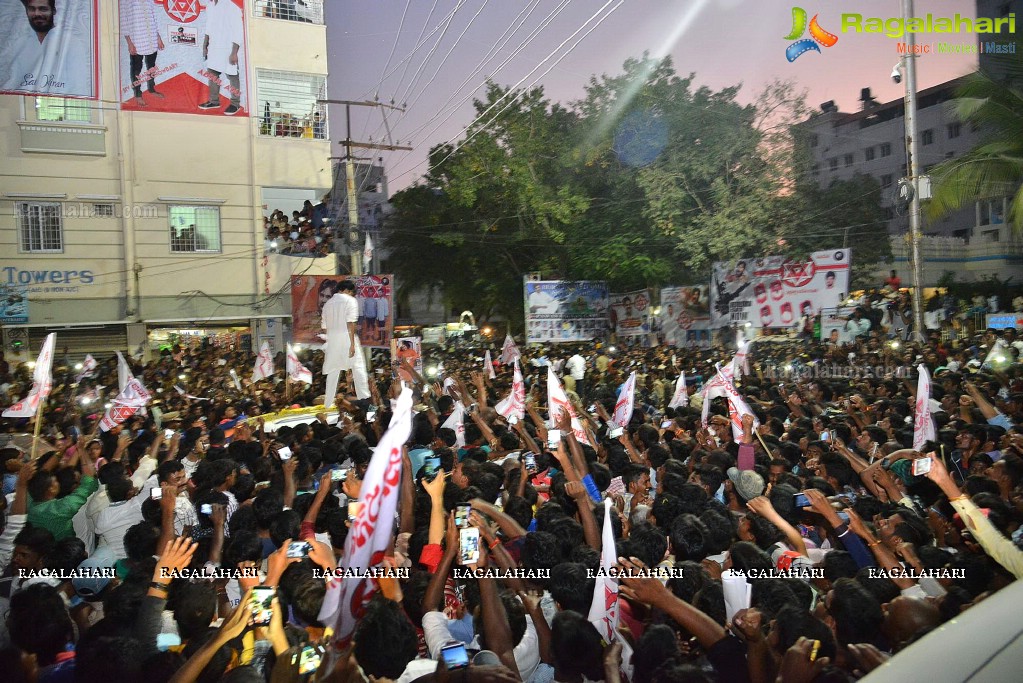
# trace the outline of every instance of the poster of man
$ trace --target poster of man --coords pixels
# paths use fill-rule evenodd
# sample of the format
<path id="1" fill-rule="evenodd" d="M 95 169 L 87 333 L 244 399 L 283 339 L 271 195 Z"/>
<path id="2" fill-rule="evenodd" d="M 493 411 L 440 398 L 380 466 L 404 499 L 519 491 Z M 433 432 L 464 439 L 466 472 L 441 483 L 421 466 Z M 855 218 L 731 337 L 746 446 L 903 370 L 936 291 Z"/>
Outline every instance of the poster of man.
<path id="1" fill-rule="evenodd" d="M 702 341 L 706 340 L 709 344 L 709 335 L 695 335 L 694 332 L 707 330 L 710 326 L 709 295 L 707 286 L 688 286 L 686 287 L 666 287 L 661 289 L 660 298 L 660 325 L 663 342 L 668 345 L 681 347 L 694 345 L 694 340 L 701 341 L 698 345 L 703 346 Z"/>
<path id="2" fill-rule="evenodd" d="M 204 3 L 159 2 L 154 0 L 118 0 L 120 9 L 120 92 L 121 108 L 127 110 L 234 116 L 248 116 L 247 86 L 245 79 L 247 54 L 243 0 L 209 0 Z"/>
<path id="3" fill-rule="evenodd" d="M 322 312 L 324 306 L 338 290 L 341 280 L 354 279 L 356 286 L 355 296 L 359 306 L 357 329 L 362 347 L 389 348 L 393 330 L 393 275 L 342 276 L 307 276 L 295 275 L 291 281 L 292 311 L 292 342 L 307 345 L 321 345 L 326 339 L 322 327 Z"/>
<path id="4" fill-rule="evenodd" d="M 98 97 L 98 59 L 97 34 L 98 0 L 6 0 L 0 4 L 0 93 L 11 94 L 42 95 L 94 99 Z"/>
<path id="5" fill-rule="evenodd" d="M 639 290 L 627 293 L 612 295 L 610 301 L 609 324 L 618 337 L 642 336 L 650 333 L 650 299 L 648 290 Z"/>

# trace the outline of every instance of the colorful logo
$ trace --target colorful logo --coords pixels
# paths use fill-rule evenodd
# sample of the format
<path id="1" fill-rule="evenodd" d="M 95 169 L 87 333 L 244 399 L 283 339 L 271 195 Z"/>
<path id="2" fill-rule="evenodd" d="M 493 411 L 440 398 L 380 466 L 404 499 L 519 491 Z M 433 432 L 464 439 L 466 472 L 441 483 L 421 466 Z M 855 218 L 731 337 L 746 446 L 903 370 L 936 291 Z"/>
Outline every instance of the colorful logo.
<path id="1" fill-rule="evenodd" d="M 785 52 L 788 61 L 793 62 L 800 56 L 809 51 L 821 52 L 819 45 L 826 47 L 834 46 L 838 41 L 838 36 L 821 28 L 818 22 L 818 15 L 814 15 L 807 27 L 807 12 L 799 7 L 792 7 L 792 31 L 783 39 L 796 41 L 789 45 Z M 800 39 L 808 28 L 811 38 Z"/>

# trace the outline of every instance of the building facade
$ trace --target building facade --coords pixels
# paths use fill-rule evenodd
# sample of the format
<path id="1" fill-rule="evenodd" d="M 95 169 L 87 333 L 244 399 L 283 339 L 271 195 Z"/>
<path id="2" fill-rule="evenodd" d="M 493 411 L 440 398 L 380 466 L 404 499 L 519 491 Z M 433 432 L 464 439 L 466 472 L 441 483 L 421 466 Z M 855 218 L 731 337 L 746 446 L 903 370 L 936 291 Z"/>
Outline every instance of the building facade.
<path id="1" fill-rule="evenodd" d="M 321 1 L 304 0 L 301 13 L 292 4 L 261 0 L 235 1 L 244 19 L 244 58 L 239 74 L 246 86 L 236 116 L 227 111 L 231 95 L 222 91 L 223 104 L 213 111 L 167 112 L 150 92 L 143 98 L 148 107 L 133 107 L 130 89 L 123 87 L 128 60 L 121 43 L 126 0 L 97 3 L 99 100 L 0 95 L 0 159 L 0 284 L 13 296 L 27 296 L 27 315 L 3 325 L 4 350 L 14 359 L 35 353 L 44 334 L 57 330 L 60 347 L 68 347 L 70 356 L 121 349 L 146 353 L 174 339 L 219 335 L 234 344 L 270 338 L 278 350 L 286 337 L 290 308 L 286 271 L 333 272 L 333 259 L 269 258 L 264 254 L 264 216 L 271 210 L 318 199 L 331 185 L 329 130 L 326 107 L 327 48 Z M 177 45 L 203 42 L 202 16 L 193 25 L 176 26 L 177 35 L 163 35 L 169 62 Z M 166 92 L 180 84 L 155 76 L 155 89 Z M 205 98 L 205 83 L 190 84 Z M 156 13 L 167 11 L 164 4 L 154 3 Z"/>

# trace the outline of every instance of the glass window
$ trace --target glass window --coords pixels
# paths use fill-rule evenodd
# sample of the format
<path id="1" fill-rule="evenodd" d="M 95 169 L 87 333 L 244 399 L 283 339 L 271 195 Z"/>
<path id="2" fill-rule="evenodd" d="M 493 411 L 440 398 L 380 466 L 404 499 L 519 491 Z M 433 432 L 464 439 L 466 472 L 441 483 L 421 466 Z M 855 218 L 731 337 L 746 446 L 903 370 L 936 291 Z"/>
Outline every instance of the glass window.
<path id="1" fill-rule="evenodd" d="M 865 149 L 865 160 L 870 161 L 874 160 L 876 156 L 876 149 L 872 146 Z"/>
<path id="2" fill-rule="evenodd" d="M 169 210 L 170 224 L 170 243 L 172 252 L 221 252 L 219 207 L 197 206 L 170 206 Z"/>
<path id="3" fill-rule="evenodd" d="M 20 249 L 22 252 L 45 253 L 59 253 L 63 251 L 61 203 L 18 202 L 17 207 L 17 213 Z"/>
<path id="4" fill-rule="evenodd" d="M 844 154 L 844 167 L 851 167 L 854 163 L 854 154 Z"/>
<path id="5" fill-rule="evenodd" d="M 947 129 L 947 135 L 949 139 L 958 138 L 961 134 L 961 125 L 958 121 L 954 123 L 948 124 Z"/>
<path id="6" fill-rule="evenodd" d="M 316 24 L 323 24 L 323 0 L 256 0 L 254 4 L 255 16 L 261 17 Z"/>
<path id="7" fill-rule="evenodd" d="M 257 73 L 258 109 L 255 115 L 260 116 L 260 134 L 265 136 L 316 139 L 327 140 L 327 106 L 317 102 L 326 98 L 326 80 L 324 76 L 259 69 Z"/>
<path id="8" fill-rule="evenodd" d="M 885 174 L 881 176 L 881 187 L 886 189 L 891 187 L 894 181 L 892 174 Z"/>
<path id="9" fill-rule="evenodd" d="M 922 145 L 929 145 L 933 144 L 934 140 L 934 133 L 933 129 L 929 129 L 922 132 Z"/>
<path id="10" fill-rule="evenodd" d="M 35 103 L 37 121 L 68 122 L 91 122 L 91 110 L 89 101 L 76 99 L 52 97 L 37 97 Z"/>
<path id="11" fill-rule="evenodd" d="M 833 171 L 837 170 L 839 161 L 837 157 L 828 160 L 829 165 L 829 169 Z"/>
<path id="12" fill-rule="evenodd" d="M 887 157 L 892 154 L 891 145 L 890 143 L 884 143 L 880 145 L 880 157 Z"/>

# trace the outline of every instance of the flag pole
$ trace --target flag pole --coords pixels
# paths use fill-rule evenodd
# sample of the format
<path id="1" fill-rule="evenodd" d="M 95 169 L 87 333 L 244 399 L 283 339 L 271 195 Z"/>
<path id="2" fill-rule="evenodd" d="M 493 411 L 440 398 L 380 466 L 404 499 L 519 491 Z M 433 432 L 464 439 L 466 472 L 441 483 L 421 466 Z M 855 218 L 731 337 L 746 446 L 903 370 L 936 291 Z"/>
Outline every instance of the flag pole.
<path id="1" fill-rule="evenodd" d="M 36 457 L 37 445 L 39 438 L 41 424 L 43 417 L 43 412 L 47 398 L 42 397 L 36 411 L 32 445 L 30 455 L 30 461 L 34 461 Z"/>

